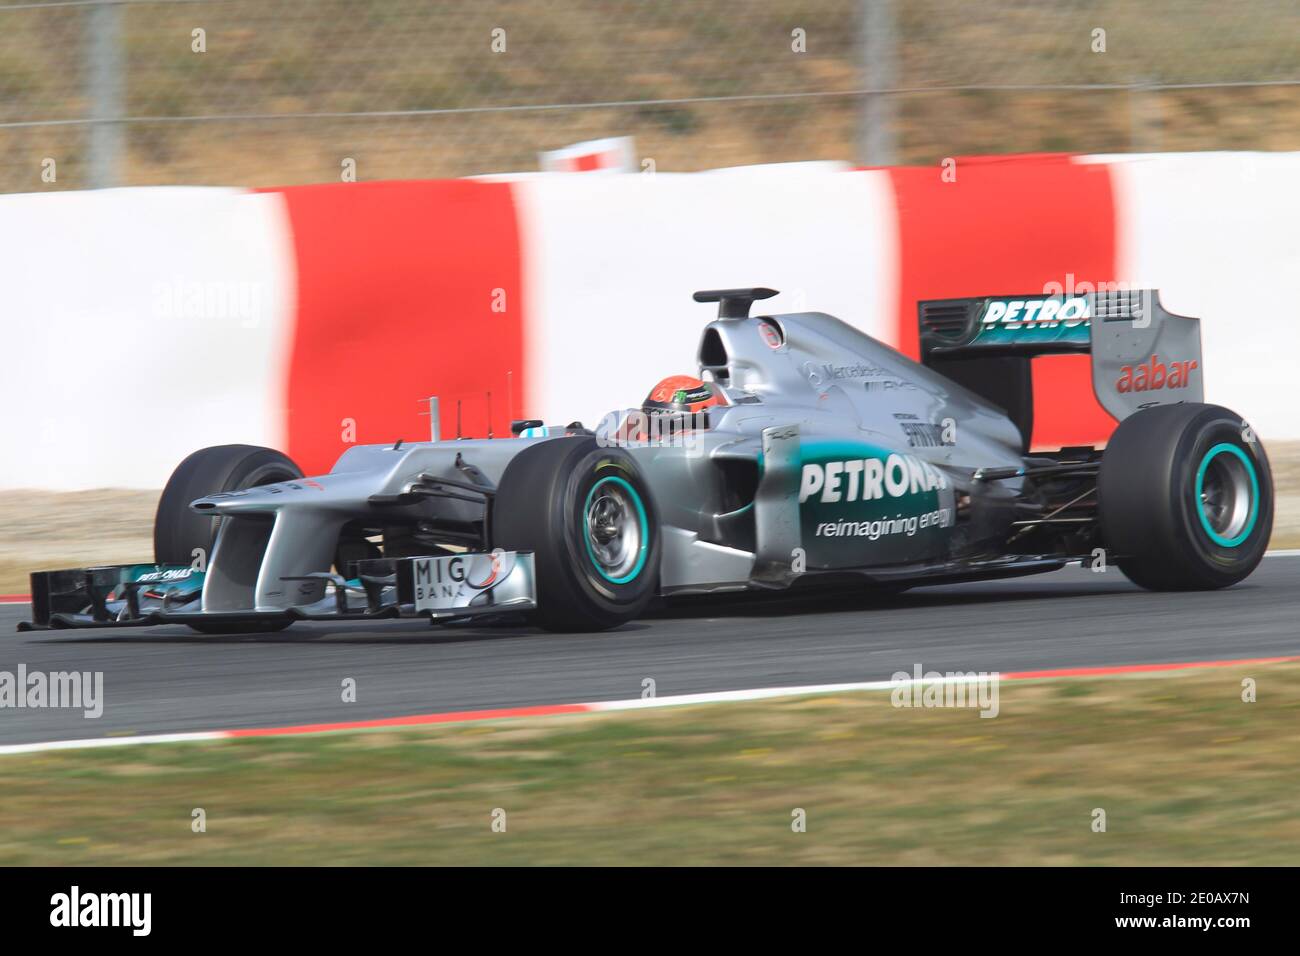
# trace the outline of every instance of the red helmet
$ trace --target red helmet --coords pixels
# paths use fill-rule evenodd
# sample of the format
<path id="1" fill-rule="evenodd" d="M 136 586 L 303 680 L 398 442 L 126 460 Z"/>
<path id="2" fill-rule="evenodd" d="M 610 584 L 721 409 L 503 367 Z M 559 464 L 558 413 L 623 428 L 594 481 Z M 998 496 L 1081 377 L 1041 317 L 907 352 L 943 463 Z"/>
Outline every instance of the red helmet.
<path id="1" fill-rule="evenodd" d="M 698 413 L 709 407 L 727 405 L 728 401 L 717 387 L 696 377 L 684 375 L 675 375 L 663 379 L 650 392 L 643 404 L 643 409 L 647 415 L 670 415 Z"/>

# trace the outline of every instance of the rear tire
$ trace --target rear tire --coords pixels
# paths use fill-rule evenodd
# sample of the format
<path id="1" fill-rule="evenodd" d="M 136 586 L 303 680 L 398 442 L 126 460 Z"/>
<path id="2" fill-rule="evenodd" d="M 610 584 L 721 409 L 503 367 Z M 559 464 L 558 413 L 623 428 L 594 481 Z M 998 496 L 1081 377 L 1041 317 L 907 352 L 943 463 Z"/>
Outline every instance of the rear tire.
<path id="1" fill-rule="evenodd" d="M 653 498 L 632 456 L 618 448 L 600 448 L 593 437 L 565 437 L 539 443 L 523 450 L 509 463 L 499 484 L 492 511 L 493 545 L 505 550 L 534 552 L 536 565 L 539 607 L 532 619 L 546 630 L 570 632 L 598 631 L 616 627 L 639 616 L 656 594 L 660 553 L 660 530 Z"/>
<path id="2" fill-rule="evenodd" d="M 189 565 L 195 560 L 195 550 L 202 549 L 205 561 L 210 554 L 219 519 L 195 513 L 189 506 L 192 501 L 215 493 L 239 490 L 303 477 L 303 473 L 293 461 L 282 453 L 269 448 L 236 444 L 208 447 L 192 453 L 177 466 L 162 493 L 155 518 L 154 533 L 155 561 L 160 564 Z"/>
<path id="3" fill-rule="evenodd" d="M 1273 487 L 1270 466 L 1261 442 L 1249 432 L 1241 417 L 1220 406 L 1191 403 L 1145 408 L 1120 423 L 1104 452 L 1098 483 L 1098 504 L 1103 543 L 1128 578 L 1144 588 L 1161 591 L 1218 589 L 1240 582 L 1255 569 L 1267 549 L 1273 522 Z"/>

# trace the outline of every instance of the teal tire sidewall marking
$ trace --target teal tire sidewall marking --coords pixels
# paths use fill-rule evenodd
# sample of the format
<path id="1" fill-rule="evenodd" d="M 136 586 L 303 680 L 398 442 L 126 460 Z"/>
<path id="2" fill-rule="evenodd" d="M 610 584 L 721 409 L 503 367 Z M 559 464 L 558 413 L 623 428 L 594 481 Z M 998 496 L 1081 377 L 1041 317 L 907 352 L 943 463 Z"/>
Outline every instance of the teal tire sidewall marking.
<path id="1" fill-rule="evenodd" d="M 586 497 L 583 509 L 583 538 L 587 553 L 592 565 L 602 577 L 614 584 L 619 585 L 629 583 L 639 575 L 645 566 L 649 547 L 648 518 L 640 495 L 630 483 L 619 477 L 607 476 L 596 481 Z M 600 565 L 591 546 L 590 537 L 589 516 L 591 503 L 598 489 L 608 483 L 617 484 L 627 492 L 636 507 L 640 530 L 640 539 L 636 564 L 628 574 L 620 577 L 612 577 Z"/>
<path id="2" fill-rule="evenodd" d="M 1236 445 L 1227 442 L 1214 445 L 1205 453 L 1197 470 L 1195 486 L 1195 504 L 1202 528 L 1210 539 L 1217 545 L 1227 548 L 1234 548 L 1240 545 L 1250 536 L 1256 524 L 1259 510 L 1259 486 L 1256 471 L 1253 463 L 1244 451 Z M 1236 456 L 1245 466 L 1251 482 L 1251 492 L 1250 509 L 1246 525 L 1236 537 L 1228 538 L 1216 532 L 1209 522 L 1201 499 L 1205 474 L 1211 461 L 1219 455 L 1225 453 Z"/>

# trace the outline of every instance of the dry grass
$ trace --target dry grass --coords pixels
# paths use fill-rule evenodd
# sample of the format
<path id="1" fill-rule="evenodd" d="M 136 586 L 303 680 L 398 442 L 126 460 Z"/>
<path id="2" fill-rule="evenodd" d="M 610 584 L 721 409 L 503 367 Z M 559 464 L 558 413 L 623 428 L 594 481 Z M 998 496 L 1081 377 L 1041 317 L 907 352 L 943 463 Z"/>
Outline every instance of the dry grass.
<path id="1" fill-rule="evenodd" d="M 29 572 L 36 570 L 153 560 L 152 528 L 159 492 L 115 489 L 101 489 L 83 492 L 62 493 L 28 490 L 0 492 L 0 593 L 27 593 Z"/>
<path id="2" fill-rule="evenodd" d="M 1300 441 L 1275 441 L 1266 444 L 1274 478 L 1275 494 L 1275 516 L 1271 548 L 1300 548 Z"/>
<path id="3" fill-rule="evenodd" d="M 1003 685 L 999 717 L 985 720 L 969 709 L 896 710 L 882 693 L 388 731 L 0 758 L 0 864 L 724 864 L 1152 864 L 1300 864 L 1300 826 L 1293 797 L 1300 784 L 1300 664 L 1189 670 L 1166 676 Z M 1245 677 L 1258 681 L 1258 703 L 1240 700 Z M 192 809 L 206 811 L 207 832 L 191 832 Z M 807 833 L 790 829 L 795 808 L 806 811 Z M 1091 830 L 1096 807 L 1106 810 L 1106 833 Z M 496 809 L 506 813 L 505 833 L 490 829 Z"/>
<path id="4" fill-rule="evenodd" d="M 866 86 L 857 23 L 861 0 L 809 0 L 796 4 L 751 0 L 740 17 L 734 0 L 660 4 L 575 0 L 546 4 L 520 0 L 443 4 L 342 0 L 271 4 L 229 0 L 202 10 L 214 47 L 199 57 L 174 38 L 189 36 L 195 15 L 189 4 L 135 4 L 125 7 L 127 115 L 169 120 L 127 123 L 123 184 L 211 184 L 270 186 L 339 181 L 343 158 L 353 158 L 360 179 L 431 178 L 537 168 L 536 151 L 604 135 L 635 135 L 639 154 L 663 171 L 813 159 L 861 159 L 862 96 L 709 102 L 710 97 L 817 92 L 842 94 Z M 1283 5 L 1093 0 L 1086 4 L 1027 4 L 1018 0 L 983 0 L 976 18 L 955 0 L 897 3 L 898 86 L 926 90 L 895 95 L 898 160 L 908 164 L 936 164 L 945 157 L 1007 152 L 1300 148 L 1300 87 L 1180 89 L 1138 93 L 1117 90 L 942 91 L 947 85 L 1293 79 L 1297 15 Z M 0 121 L 68 119 L 87 115 L 81 10 L 49 3 L 46 10 L 9 13 L 0 36 Z M 78 125 L 0 129 L 0 191 L 85 188 L 90 182 L 87 132 Z M 366 117 L 357 111 L 446 110 L 626 101 L 627 107 Z M 508 55 L 490 54 L 485 37 L 503 22 L 513 31 Z M 1113 38 L 1104 57 L 1090 52 L 1086 38 L 1101 23 Z M 808 32 L 808 52 L 794 54 L 788 40 L 795 24 Z M 268 120 L 174 121 L 214 115 L 272 115 Z M 57 183 L 40 179 L 46 157 L 58 159 Z"/>

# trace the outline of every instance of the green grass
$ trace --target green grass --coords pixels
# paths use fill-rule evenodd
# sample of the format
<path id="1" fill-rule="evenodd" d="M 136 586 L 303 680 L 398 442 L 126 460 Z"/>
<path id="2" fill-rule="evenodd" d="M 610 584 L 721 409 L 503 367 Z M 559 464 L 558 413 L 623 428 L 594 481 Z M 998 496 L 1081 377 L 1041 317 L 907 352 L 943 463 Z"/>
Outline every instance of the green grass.
<path id="1" fill-rule="evenodd" d="M 1000 717 L 982 720 L 973 710 L 902 710 L 878 693 L 402 730 L 188 745 L 117 748 L 0 758 L 0 863 L 13 864 L 1293 864 L 1300 862 L 1300 821 L 1293 810 L 1300 783 L 1300 664 L 1181 671 L 1171 676 L 1003 685 Z M 1258 703 L 1240 701 L 1242 677 L 1258 680 Z M 1107 812 L 1108 832 L 1091 832 L 1092 811 L 1099 806 Z M 807 833 L 791 832 L 791 813 L 798 807 L 807 813 Z M 191 832 L 191 810 L 206 811 L 207 832 Z M 506 832 L 492 832 L 492 813 L 506 812 Z"/>

